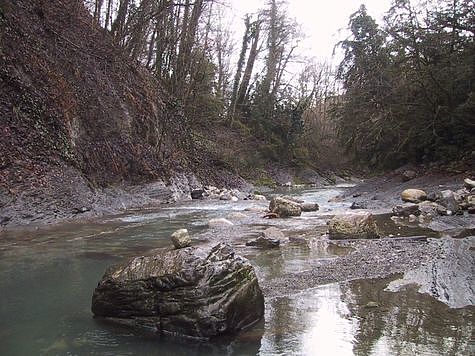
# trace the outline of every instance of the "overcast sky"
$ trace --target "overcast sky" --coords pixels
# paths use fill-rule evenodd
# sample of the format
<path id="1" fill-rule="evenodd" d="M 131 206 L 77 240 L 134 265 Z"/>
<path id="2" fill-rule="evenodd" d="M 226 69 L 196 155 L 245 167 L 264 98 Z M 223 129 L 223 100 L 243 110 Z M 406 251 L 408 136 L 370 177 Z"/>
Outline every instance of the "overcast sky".
<path id="1" fill-rule="evenodd" d="M 347 27 L 349 16 L 357 10 L 361 4 L 365 4 L 370 15 L 377 20 L 381 22 L 383 14 L 390 8 L 391 0 L 288 0 L 289 13 L 291 17 L 295 18 L 302 27 L 302 32 L 307 36 L 300 46 L 301 54 L 311 57 L 315 57 L 317 61 L 331 60 L 332 53 L 334 45 L 345 37 L 345 33 L 339 31 Z M 240 39 L 242 36 L 243 27 L 242 22 L 245 14 L 251 12 L 255 12 L 265 4 L 265 0 L 230 0 L 233 10 L 233 27 L 236 32 L 236 36 Z"/>

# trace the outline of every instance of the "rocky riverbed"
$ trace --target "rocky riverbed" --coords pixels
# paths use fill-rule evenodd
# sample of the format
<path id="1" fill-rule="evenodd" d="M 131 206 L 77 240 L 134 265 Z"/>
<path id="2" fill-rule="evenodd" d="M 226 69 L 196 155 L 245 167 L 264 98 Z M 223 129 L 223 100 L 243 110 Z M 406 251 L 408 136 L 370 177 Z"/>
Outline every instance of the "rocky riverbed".
<path id="1" fill-rule="evenodd" d="M 248 258 L 254 268 L 265 299 L 264 321 L 224 342 L 215 341 L 211 350 L 195 344 L 180 348 L 172 341 L 158 340 L 160 345 L 171 352 L 202 354 L 264 354 L 289 351 L 306 354 L 315 347 L 332 351 L 331 344 L 325 349 L 325 342 L 334 337 L 334 344 L 349 349 L 367 347 L 374 351 L 376 346 L 368 346 L 370 334 L 391 350 L 405 347 L 391 329 L 407 330 L 403 342 L 411 342 L 412 333 L 402 318 L 405 312 L 418 319 L 417 309 L 423 308 L 426 321 L 424 335 L 436 335 L 446 343 L 440 343 L 431 337 L 424 340 L 414 339 L 412 350 L 444 353 L 454 337 L 456 354 L 466 354 L 470 349 L 469 335 L 473 317 L 474 236 L 465 228 L 469 215 L 444 216 L 450 229 L 434 229 L 417 221 L 393 221 L 390 212 L 395 205 L 401 204 L 400 195 L 403 189 L 418 186 L 411 185 L 395 188 L 386 198 L 363 210 L 373 216 L 378 229 L 378 239 L 333 239 L 328 234 L 328 222 L 333 216 L 356 213 L 350 206 L 360 197 L 353 197 L 362 187 L 342 186 L 322 188 L 284 187 L 267 195 L 267 200 L 243 198 L 237 201 L 216 199 L 193 200 L 156 209 L 135 211 L 86 224 L 74 224 L 21 232 L 10 230 L 2 233 L 0 287 L 8 292 L 2 297 L 4 308 L 0 316 L 9 324 L 21 326 L 22 314 L 28 315 L 40 305 L 49 312 L 35 321 L 38 325 L 52 319 L 58 325 L 65 324 L 71 329 L 58 339 L 48 333 L 32 332 L 39 341 L 23 343 L 53 353 L 62 351 L 89 352 L 93 350 L 111 351 L 100 342 L 99 335 L 123 350 L 125 344 L 132 343 L 134 352 L 148 352 L 156 348 L 153 342 L 147 342 L 139 335 L 127 336 L 110 325 L 92 321 L 89 310 L 92 291 L 108 265 L 136 256 L 149 254 L 155 248 L 171 251 L 175 248 L 170 238 L 175 230 L 186 229 L 190 240 L 184 245 L 206 249 L 221 243 L 229 244 L 237 254 Z M 270 199 L 278 195 L 297 201 L 319 204 L 318 211 L 301 211 L 299 216 L 264 218 L 269 212 Z M 30 304 L 26 302 L 27 290 L 22 287 L 33 283 L 30 278 L 43 280 L 51 275 L 51 284 L 47 281 L 40 285 L 38 297 Z M 8 342 L 0 348 L 8 353 L 25 336 L 9 327 L 6 332 Z M 441 312 L 446 318 L 444 323 L 465 331 L 452 337 L 449 329 L 439 333 L 436 321 Z M 72 303 L 82 307 L 79 311 L 73 307 L 73 313 L 82 321 L 78 324 L 66 309 Z M 280 243 L 260 245 L 248 242 L 266 238 Z M 450 237 L 455 225 L 463 230 L 463 237 Z M 375 327 L 385 331 L 387 339 L 374 336 Z M 328 310 L 330 320 L 323 325 L 323 310 Z M 408 301 L 405 305 L 394 305 L 394 298 Z M 367 324 L 373 316 L 378 315 L 377 324 Z M 463 185 L 463 179 L 457 179 L 453 188 Z M 402 319 L 390 319 L 395 311 Z M 319 331 L 320 338 L 311 333 L 312 328 Z M 362 339 L 354 341 L 355 331 Z M 47 300 L 56 300 L 56 305 L 48 304 Z M 311 344 L 311 340 L 318 340 L 319 346 Z M 59 265 L 63 273 L 55 275 Z M 71 286 L 62 290 L 59 285 Z"/>

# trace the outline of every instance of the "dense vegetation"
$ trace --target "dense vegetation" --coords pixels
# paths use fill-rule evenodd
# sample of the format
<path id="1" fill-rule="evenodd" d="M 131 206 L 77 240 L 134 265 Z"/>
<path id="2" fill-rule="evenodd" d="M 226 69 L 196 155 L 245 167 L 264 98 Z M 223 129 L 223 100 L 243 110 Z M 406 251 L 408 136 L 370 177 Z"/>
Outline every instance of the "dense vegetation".
<path id="1" fill-rule="evenodd" d="M 344 94 L 335 114 L 342 138 L 348 149 L 352 150 L 358 159 L 372 164 L 393 167 L 408 162 L 446 161 L 470 157 L 475 147 L 475 52 L 474 37 L 475 13 L 473 0 L 443 0 L 424 2 L 418 7 L 412 6 L 410 0 L 396 0 L 386 14 L 384 27 L 380 28 L 368 14 L 363 6 L 351 17 L 349 26 L 352 36 L 341 43 L 346 55 L 340 66 L 338 74 L 343 83 Z"/>
<path id="2" fill-rule="evenodd" d="M 97 23 L 108 30 L 122 49 L 133 59 L 144 64 L 177 99 L 177 103 L 189 119 L 186 130 L 192 132 L 211 125 L 237 130 L 248 140 L 255 140 L 257 149 L 249 159 L 256 161 L 270 160 L 298 164 L 337 160 L 336 130 L 343 144 L 358 161 L 388 167 L 413 162 L 459 159 L 474 149 L 474 52 L 473 31 L 475 18 L 472 0 L 448 0 L 424 1 L 415 6 L 408 0 L 394 0 L 381 27 L 368 15 L 364 6 L 351 16 L 349 25 L 350 37 L 340 43 L 345 56 L 336 73 L 327 65 L 309 64 L 291 79 L 287 74 L 289 65 L 296 60 L 296 50 L 301 34 L 297 23 L 287 15 L 287 2 L 283 0 L 266 0 L 258 13 L 247 15 L 244 20 L 245 29 L 239 47 L 234 43 L 230 28 L 224 19 L 225 3 L 209 0 L 159 0 L 96 0 L 88 4 Z M 236 64 L 231 60 L 236 53 Z"/>

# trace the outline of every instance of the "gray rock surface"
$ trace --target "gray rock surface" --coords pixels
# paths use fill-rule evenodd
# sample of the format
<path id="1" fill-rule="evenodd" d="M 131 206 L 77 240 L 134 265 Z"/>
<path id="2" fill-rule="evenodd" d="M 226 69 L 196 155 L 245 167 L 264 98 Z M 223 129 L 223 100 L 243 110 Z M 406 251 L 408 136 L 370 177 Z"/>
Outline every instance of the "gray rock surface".
<path id="1" fill-rule="evenodd" d="M 108 269 L 95 290 L 92 299 L 92 311 L 96 317 L 103 317 L 115 322 L 139 329 L 144 329 L 158 333 L 186 336 L 205 339 L 224 334 L 233 333 L 250 326 L 262 319 L 264 312 L 264 299 L 253 268 L 247 260 L 235 254 L 229 245 L 221 243 L 210 249 L 190 248 L 168 251 L 162 250 L 150 256 L 135 257 L 124 263 Z"/>
<path id="2" fill-rule="evenodd" d="M 357 214 L 352 214 L 338 215 L 332 218 L 328 223 L 329 229 L 329 235 L 330 239 L 359 239 L 378 238 L 380 234 L 375 221 L 373 215 L 369 213 L 361 213 Z"/>

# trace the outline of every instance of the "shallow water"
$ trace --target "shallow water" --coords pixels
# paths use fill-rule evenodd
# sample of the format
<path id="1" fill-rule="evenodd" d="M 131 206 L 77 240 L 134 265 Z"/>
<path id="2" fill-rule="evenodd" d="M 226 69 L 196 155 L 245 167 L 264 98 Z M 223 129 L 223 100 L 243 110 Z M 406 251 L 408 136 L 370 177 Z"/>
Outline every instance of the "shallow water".
<path id="1" fill-rule="evenodd" d="M 138 211 L 86 224 L 67 224 L 53 228 L 29 231 L 16 231 L 0 235 L 0 355 L 238 355 L 314 355 L 461 354 L 473 354 L 473 307 L 454 309 L 426 295 L 418 293 L 410 286 L 395 292 L 384 291 L 391 280 L 364 280 L 326 285 L 292 294 L 266 298 L 265 320 L 252 329 L 230 338 L 224 338 L 208 343 L 198 343 L 134 334 L 129 330 L 93 319 L 90 310 L 92 292 L 107 266 L 131 256 L 144 253 L 153 248 L 169 246 L 168 237 L 172 231 L 184 227 L 197 237 L 218 232 L 207 230 L 206 221 L 213 217 L 224 217 L 231 212 L 266 205 L 258 202 L 241 201 L 236 203 L 216 201 L 194 201 L 158 210 Z M 243 247 L 243 241 L 235 241 L 241 252 L 252 261 L 260 280 L 271 281 L 285 273 L 302 271 L 327 258 L 336 258 L 350 250 L 316 240 L 310 243 L 287 245 L 279 249 L 264 251 Z M 247 236 L 270 225 L 279 226 L 292 236 L 316 237 L 320 232 L 314 225 L 324 225 L 329 214 L 347 209 L 345 204 L 327 202 L 329 198 L 340 193 L 342 188 L 335 188 L 291 191 L 290 193 L 321 204 L 321 210 L 295 219 L 264 221 L 256 213 L 244 212 L 249 216 L 234 223 Z M 415 231 L 407 231 L 408 236 Z"/>

